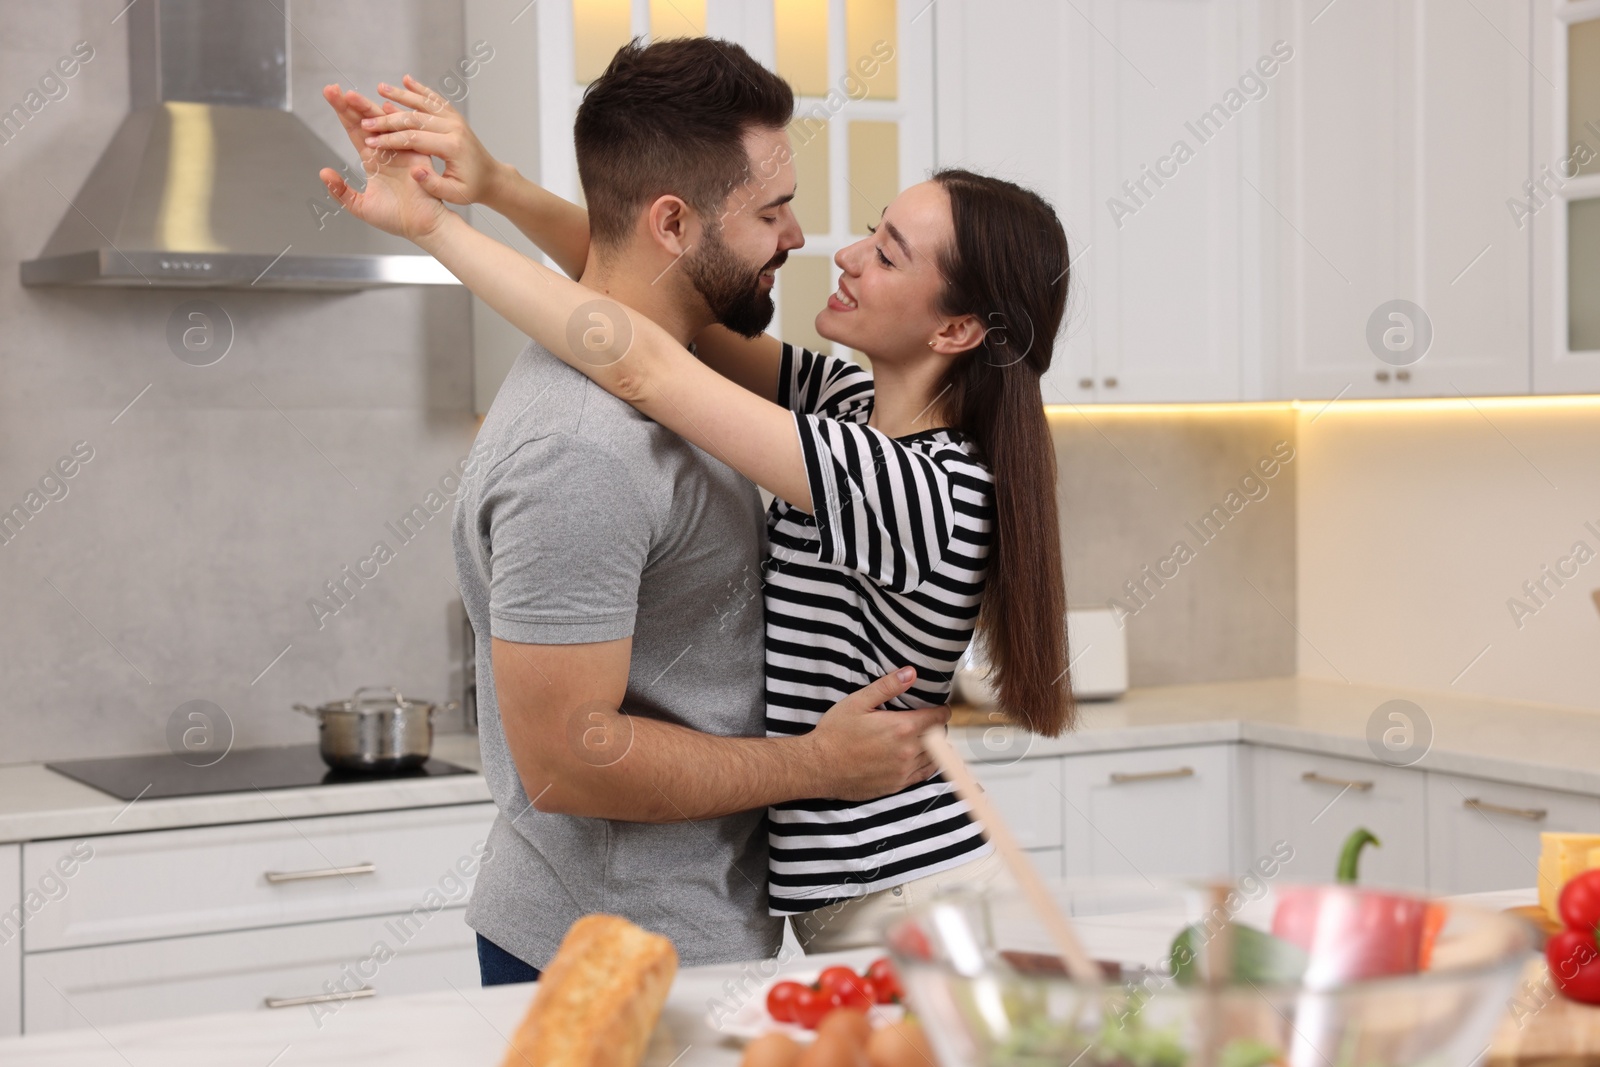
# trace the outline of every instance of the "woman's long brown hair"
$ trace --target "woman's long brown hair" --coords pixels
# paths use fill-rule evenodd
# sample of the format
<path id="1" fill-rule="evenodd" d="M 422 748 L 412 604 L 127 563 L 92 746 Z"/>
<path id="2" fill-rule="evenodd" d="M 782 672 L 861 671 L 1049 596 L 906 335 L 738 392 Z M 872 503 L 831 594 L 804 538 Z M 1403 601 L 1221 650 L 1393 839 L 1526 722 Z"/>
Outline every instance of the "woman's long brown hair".
<path id="1" fill-rule="evenodd" d="M 986 330 L 982 343 L 953 364 L 941 386 L 948 414 L 979 448 L 994 478 L 994 530 L 978 627 L 1003 712 L 1036 733 L 1054 737 L 1074 724 L 1077 715 L 1067 670 L 1066 606 L 1056 499 L 1054 450 L 1042 399 L 1041 376 L 1050 367 L 1054 342 L 1067 307 L 1069 259 L 1066 235 L 1053 209 L 1041 197 L 1009 181 L 949 168 L 932 175 L 949 195 L 955 237 L 940 262 L 946 284 L 941 303 L 942 314 L 977 316 Z"/>

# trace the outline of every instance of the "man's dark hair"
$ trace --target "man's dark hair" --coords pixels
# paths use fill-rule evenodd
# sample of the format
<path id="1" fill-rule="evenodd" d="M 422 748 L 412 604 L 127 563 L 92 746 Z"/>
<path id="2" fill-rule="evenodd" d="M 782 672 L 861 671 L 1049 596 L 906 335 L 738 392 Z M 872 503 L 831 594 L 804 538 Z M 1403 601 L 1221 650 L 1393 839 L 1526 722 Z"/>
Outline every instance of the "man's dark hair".
<path id="1" fill-rule="evenodd" d="M 749 167 L 742 137 L 751 128 L 783 129 L 791 118 L 795 101 L 788 83 L 756 62 L 738 44 L 711 38 L 681 38 L 645 45 L 637 38 L 616 53 L 603 75 L 589 87 L 577 112 L 574 135 L 579 174 L 588 207 L 592 240 L 605 247 L 620 244 L 632 233 L 638 208 L 664 194 L 674 194 L 706 217 L 717 215 L 730 192 L 743 181 Z"/>

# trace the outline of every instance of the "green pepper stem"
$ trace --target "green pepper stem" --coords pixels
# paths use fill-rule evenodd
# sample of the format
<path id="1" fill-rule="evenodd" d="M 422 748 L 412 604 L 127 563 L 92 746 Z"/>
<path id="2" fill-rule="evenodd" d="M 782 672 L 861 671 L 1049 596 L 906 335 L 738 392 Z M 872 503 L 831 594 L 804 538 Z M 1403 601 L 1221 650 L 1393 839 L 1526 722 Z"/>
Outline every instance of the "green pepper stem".
<path id="1" fill-rule="evenodd" d="M 1355 884 L 1358 879 L 1358 868 L 1360 855 L 1364 847 L 1370 844 L 1381 848 L 1381 841 L 1368 829 L 1361 827 L 1353 831 L 1343 844 L 1337 868 L 1336 881 L 1341 884 Z"/>

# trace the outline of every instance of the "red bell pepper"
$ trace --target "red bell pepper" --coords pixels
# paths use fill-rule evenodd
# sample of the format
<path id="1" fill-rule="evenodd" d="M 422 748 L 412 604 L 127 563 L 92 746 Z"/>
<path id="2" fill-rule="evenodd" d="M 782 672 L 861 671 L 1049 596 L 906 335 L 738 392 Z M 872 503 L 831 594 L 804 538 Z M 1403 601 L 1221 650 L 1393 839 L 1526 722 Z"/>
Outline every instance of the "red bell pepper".
<path id="1" fill-rule="evenodd" d="M 1546 960 L 1553 980 L 1560 991 L 1570 999 L 1589 1004 L 1600 1004 L 1600 930 L 1600 870 L 1590 870 L 1577 875 L 1564 886 L 1558 899 L 1558 910 L 1566 928 L 1547 939 Z"/>
<path id="2" fill-rule="evenodd" d="M 1391 894 L 1343 892 L 1336 889 L 1303 887 L 1283 890 L 1272 923 L 1272 935 L 1302 947 L 1310 958 L 1306 981 L 1317 984 L 1329 984 L 1419 971 L 1427 954 L 1431 954 L 1432 940 L 1443 923 L 1443 909 L 1409 897 Z M 1380 844 L 1377 838 L 1363 827 L 1350 834 L 1341 853 L 1337 881 L 1347 886 L 1356 883 L 1360 851 L 1368 844 Z"/>

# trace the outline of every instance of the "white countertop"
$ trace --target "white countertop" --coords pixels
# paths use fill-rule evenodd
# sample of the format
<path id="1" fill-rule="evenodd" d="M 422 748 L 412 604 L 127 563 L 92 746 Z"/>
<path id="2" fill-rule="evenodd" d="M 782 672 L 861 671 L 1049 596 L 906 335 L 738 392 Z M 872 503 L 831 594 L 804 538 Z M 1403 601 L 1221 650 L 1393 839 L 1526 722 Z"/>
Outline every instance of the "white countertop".
<path id="1" fill-rule="evenodd" d="M 36 764 L 0 765 L 0 843 L 139 831 L 482 802 L 491 800 L 486 782 L 479 774 L 413 779 L 403 779 L 289 789 L 124 801 Z M 481 765 L 476 734 L 439 734 L 432 749 L 436 757 L 477 771 Z"/>
<path id="2" fill-rule="evenodd" d="M 0 1040 L 0 1067 L 341 1067 L 379 1063 L 387 1067 L 497 1067 L 505 1057 L 508 1041 L 532 999 L 534 985 L 513 985 L 350 1002 L 318 1027 L 309 1009 L 217 1014 L 90 1030 L 75 1030 Z M 758 973 L 752 963 L 685 968 L 678 973 L 642 1067 L 736 1067 L 742 1054 L 739 1044 L 713 1030 L 706 1019 L 711 1000 L 726 997 L 728 984 L 744 981 L 745 988 L 759 990 L 775 973 Z M 796 958 L 782 970 L 788 976 L 812 973 L 835 961 L 860 968 L 882 952 L 873 949 Z M 1494 909 L 1532 902 L 1536 895 L 1531 889 L 1458 898 Z"/>
<path id="3" fill-rule="evenodd" d="M 1029 757 L 1220 742 L 1248 742 L 1372 761 L 1378 760 L 1366 737 L 1379 706 L 1393 700 L 1406 700 L 1421 709 L 1434 734 L 1430 750 L 1412 765 L 1417 769 L 1472 776 L 1543 788 L 1600 795 L 1600 711 L 1463 696 L 1446 692 L 1411 691 L 1293 678 L 1270 679 L 1134 689 L 1115 701 L 1083 703 L 1079 729 L 1058 739 L 1021 736 Z M 1004 727 L 989 740 L 996 760 L 1014 760 L 1016 738 Z M 963 754 L 970 759 L 985 759 L 983 729 L 964 730 Z"/>
<path id="4" fill-rule="evenodd" d="M 968 758 L 1012 761 L 1024 753 L 1029 757 L 1224 742 L 1249 742 L 1374 761 L 1367 728 L 1381 704 L 1400 698 L 1421 708 L 1434 733 L 1431 748 L 1415 768 L 1600 796 L 1600 712 L 1423 691 L 1405 691 L 1291 678 L 1270 679 L 1134 689 L 1116 701 L 1083 704 L 1080 728 L 1062 738 L 1048 739 L 1004 729 L 970 728 L 952 731 L 952 739 Z M 130 805 L 34 764 L 0 766 L 0 843 L 489 801 L 488 785 L 477 775 L 139 801 Z M 435 755 L 475 770 L 480 764 L 476 735 L 450 734 L 436 737 Z"/>
<path id="5" fill-rule="evenodd" d="M 318 1025 L 310 1009 L 224 1013 L 102 1028 L 64 1031 L 0 1040 L 0 1067 L 339 1067 L 366 1063 L 397 1067 L 498 1067 L 507 1053 L 509 1039 L 532 1001 L 535 985 L 521 984 L 349 1002 Z M 680 969 L 642 1067 L 737 1067 L 742 1045 L 712 1029 L 707 1020 L 709 1002 L 726 996 L 724 983 L 748 978 L 745 988 L 758 989 L 774 976 L 770 962 L 765 973 L 757 973 L 755 964 L 730 964 Z M 795 958 L 785 969 L 786 974 L 813 973 L 834 961 L 860 967 L 884 953 L 880 949 Z"/>

